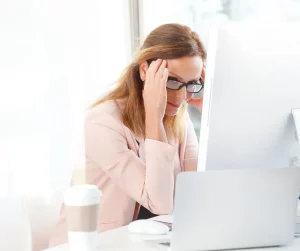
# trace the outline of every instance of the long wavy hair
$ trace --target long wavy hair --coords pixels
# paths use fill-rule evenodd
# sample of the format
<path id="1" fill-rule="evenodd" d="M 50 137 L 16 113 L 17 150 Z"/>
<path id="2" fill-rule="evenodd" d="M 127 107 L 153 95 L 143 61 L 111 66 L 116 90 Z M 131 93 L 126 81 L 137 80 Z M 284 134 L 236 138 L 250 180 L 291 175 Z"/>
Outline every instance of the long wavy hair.
<path id="1" fill-rule="evenodd" d="M 140 77 L 139 68 L 140 64 L 146 61 L 149 62 L 157 58 L 168 59 L 174 59 L 186 56 L 200 56 L 205 64 L 206 60 L 206 52 L 198 34 L 185 25 L 175 24 L 164 24 L 153 30 L 147 37 L 142 45 L 137 52 L 132 62 L 127 67 L 119 79 L 117 87 L 106 95 L 94 103 L 91 107 L 94 107 L 108 100 L 127 99 L 125 107 L 123 111 L 122 117 L 124 125 L 128 127 L 134 134 L 145 137 L 145 112 L 142 91 L 143 93 L 143 82 Z M 165 116 L 163 121 L 168 137 L 172 137 L 181 141 L 183 138 L 184 127 L 183 120 L 183 116 L 187 107 L 187 103 L 181 107 L 179 112 L 174 116 Z"/>

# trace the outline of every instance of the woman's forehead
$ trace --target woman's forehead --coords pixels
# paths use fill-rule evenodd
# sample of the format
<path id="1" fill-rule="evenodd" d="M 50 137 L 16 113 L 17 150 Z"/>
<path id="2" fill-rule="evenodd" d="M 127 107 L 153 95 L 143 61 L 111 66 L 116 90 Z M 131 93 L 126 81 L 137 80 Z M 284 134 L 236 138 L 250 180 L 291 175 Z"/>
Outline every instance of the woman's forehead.
<path id="1" fill-rule="evenodd" d="M 201 74 L 203 66 L 203 61 L 201 57 L 199 56 L 190 56 L 188 57 L 183 57 L 175 59 L 171 59 L 167 60 L 167 67 L 169 71 L 169 75 L 176 76 L 174 77 L 180 78 L 179 80 L 185 81 L 189 81 L 201 78 Z"/>

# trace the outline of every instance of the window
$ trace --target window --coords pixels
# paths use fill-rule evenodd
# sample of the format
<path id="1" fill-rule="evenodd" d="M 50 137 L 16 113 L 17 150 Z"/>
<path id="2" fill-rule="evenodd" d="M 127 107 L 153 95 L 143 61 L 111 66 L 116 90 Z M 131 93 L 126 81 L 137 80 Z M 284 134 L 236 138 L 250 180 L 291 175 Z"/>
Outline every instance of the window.
<path id="1" fill-rule="evenodd" d="M 5 0 L 0 2 L 0 82 L 1 86 L 0 101 L 0 196 L 20 194 L 40 194 L 44 195 L 68 185 L 70 181 L 71 171 L 74 165 L 74 155 L 80 135 L 84 109 L 103 92 L 108 84 L 114 82 L 131 57 L 130 40 L 130 31 L 127 1 L 120 0 L 108 1 L 87 1 L 55 0 L 49 1 L 27 0 Z"/>

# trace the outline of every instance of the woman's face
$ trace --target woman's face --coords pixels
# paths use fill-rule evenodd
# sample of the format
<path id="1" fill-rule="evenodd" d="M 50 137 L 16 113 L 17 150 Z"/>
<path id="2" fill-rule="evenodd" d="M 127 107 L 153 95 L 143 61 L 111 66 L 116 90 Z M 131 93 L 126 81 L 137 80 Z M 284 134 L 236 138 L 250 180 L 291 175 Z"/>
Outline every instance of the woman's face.
<path id="1" fill-rule="evenodd" d="M 169 77 L 175 78 L 179 81 L 185 83 L 192 81 L 198 81 L 201 76 L 203 66 L 203 62 L 200 56 L 188 56 L 180 58 L 167 60 L 167 66 L 169 74 Z M 180 107 L 190 99 L 191 99 L 193 94 L 186 91 L 186 87 L 184 87 L 179 90 L 173 90 L 167 89 L 167 103 L 166 107 L 165 114 L 169 116 L 175 116 L 180 109 Z"/>

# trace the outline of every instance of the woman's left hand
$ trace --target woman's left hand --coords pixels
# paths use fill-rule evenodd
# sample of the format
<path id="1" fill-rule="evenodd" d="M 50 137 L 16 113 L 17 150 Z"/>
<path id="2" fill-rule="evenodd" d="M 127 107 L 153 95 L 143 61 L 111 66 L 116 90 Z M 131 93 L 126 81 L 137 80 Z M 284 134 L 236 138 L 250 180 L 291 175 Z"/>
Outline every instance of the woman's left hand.
<path id="1" fill-rule="evenodd" d="M 188 105 L 189 104 L 193 105 L 200 113 L 202 111 L 203 99 L 203 97 L 199 98 L 192 98 L 188 101 Z"/>
<path id="2" fill-rule="evenodd" d="M 201 98 L 192 98 L 187 102 L 192 105 L 200 112 L 202 111 L 203 99 L 203 97 L 199 97 Z M 202 80 L 205 81 L 205 78 L 206 68 L 204 64 L 203 67 L 201 75 Z"/>

